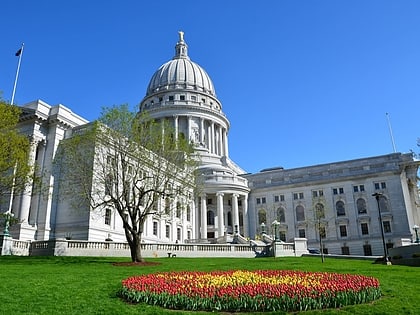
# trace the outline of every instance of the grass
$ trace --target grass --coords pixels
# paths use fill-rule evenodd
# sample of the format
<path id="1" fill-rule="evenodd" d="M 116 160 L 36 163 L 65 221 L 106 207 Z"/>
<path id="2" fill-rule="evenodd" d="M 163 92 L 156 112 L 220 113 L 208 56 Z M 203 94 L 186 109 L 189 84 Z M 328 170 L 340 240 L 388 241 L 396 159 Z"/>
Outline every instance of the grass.
<path id="1" fill-rule="evenodd" d="M 0 314 L 147 314 L 168 314 L 177 315 L 198 313 L 167 310 L 149 305 L 131 305 L 124 302 L 116 296 L 121 280 L 132 275 L 162 271 L 199 270 L 203 271 L 241 269 L 283 269 L 361 274 L 379 278 L 383 295 L 381 299 L 367 305 L 348 306 L 341 309 L 334 309 L 304 312 L 308 314 L 419 314 L 418 291 L 420 284 L 420 271 L 419 267 L 388 266 L 361 260 L 327 259 L 322 264 L 319 257 L 246 259 L 238 258 L 169 258 L 149 259 L 148 261 L 161 263 L 154 266 L 114 266 L 111 262 L 128 261 L 122 258 L 62 257 L 32 257 L 0 256 Z M 216 314 L 201 312 L 200 314 Z"/>

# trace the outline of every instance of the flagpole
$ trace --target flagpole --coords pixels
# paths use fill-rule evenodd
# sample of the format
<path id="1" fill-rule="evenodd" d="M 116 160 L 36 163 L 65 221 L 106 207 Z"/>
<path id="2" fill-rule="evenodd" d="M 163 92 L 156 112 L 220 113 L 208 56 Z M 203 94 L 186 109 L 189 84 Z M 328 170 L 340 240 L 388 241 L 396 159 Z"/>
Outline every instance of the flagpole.
<path id="1" fill-rule="evenodd" d="M 386 113 L 388 125 L 391 139 L 394 153 L 398 152 L 396 150 L 396 148 L 395 143 L 392 130 L 390 120 L 389 115 L 390 114 Z"/>
<path id="2" fill-rule="evenodd" d="M 23 53 L 24 44 L 23 42 L 21 47 L 16 54 L 16 56 L 19 56 L 18 64 L 16 73 L 15 78 L 14 84 L 11 101 L 11 105 L 15 104 L 14 103 L 14 100 L 16 89 L 18 77 L 20 69 L 21 60 Z"/>

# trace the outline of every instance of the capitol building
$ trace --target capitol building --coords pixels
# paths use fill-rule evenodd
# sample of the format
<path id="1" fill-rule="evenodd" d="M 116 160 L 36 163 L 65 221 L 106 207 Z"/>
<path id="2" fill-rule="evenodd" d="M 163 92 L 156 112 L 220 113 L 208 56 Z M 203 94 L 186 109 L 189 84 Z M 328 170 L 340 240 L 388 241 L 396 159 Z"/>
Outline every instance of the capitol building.
<path id="1" fill-rule="evenodd" d="M 184 137 L 192 142 L 200 159 L 199 172 L 203 186 L 189 205 L 190 213 L 178 216 L 162 217 L 152 215 L 147 219 L 141 239 L 147 243 L 225 243 L 237 241 L 260 240 L 264 234 L 288 243 L 297 238 L 305 238 L 309 248 L 322 248 L 325 253 L 333 254 L 370 256 L 383 254 L 381 227 L 388 247 L 400 246 L 404 241 L 415 239 L 413 226 L 420 225 L 420 203 L 417 182 L 419 163 L 411 154 L 398 153 L 291 169 L 268 168 L 254 174 L 248 173 L 229 158 L 229 135 L 230 123 L 216 94 L 215 86 L 205 70 L 190 59 L 183 32 L 179 32 L 174 57 L 161 65 L 151 77 L 146 93 L 139 106 L 139 112 L 147 112 L 155 121 L 166 120 L 173 125 L 176 137 Z M 42 180 L 49 189 L 48 194 L 42 195 L 28 188 L 23 194 L 15 196 L 10 200 L 11 210 L 20 223 L 11 227 L 10 231 L 12 238 L 20 240 L 46 240 L 66 237 L 79 240 L 98 241 L 112 240 L 120 243 L 126 241 L 121 219 L 116 211 L 96 212 L 89 209 L 73 209 L 60 192 L 58 183 L 60 174 L 55 172 L 53 166 L 55 156 L 61 141 L 72 136 L 73 132 L 89 122 L 63 105 L 51 105 L 39 100 L 22 105 L 22 114 L 19 126 L 21 131 L 31 138 L 31 160 L 44 175 Z"/>

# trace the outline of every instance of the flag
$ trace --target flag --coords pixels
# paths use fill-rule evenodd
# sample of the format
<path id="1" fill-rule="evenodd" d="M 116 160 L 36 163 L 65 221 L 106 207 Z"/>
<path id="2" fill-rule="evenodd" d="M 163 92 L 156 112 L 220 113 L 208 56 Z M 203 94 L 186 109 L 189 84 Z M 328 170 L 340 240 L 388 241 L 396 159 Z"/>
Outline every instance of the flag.
<path id="1" fill-rule="evenodd" d="M 20 48 L 15 54 L 15 56 L 20 56 L 22 52 L 22 48 Z"/>

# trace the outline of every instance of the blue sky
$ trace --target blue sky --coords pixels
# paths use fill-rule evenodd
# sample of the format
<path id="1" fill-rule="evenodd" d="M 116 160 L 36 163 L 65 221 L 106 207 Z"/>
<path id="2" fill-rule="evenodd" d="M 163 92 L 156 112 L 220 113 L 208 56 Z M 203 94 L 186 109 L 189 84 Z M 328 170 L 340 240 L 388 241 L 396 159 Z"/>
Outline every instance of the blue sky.
<path id="1" fill-rule="evenodd" d="M 184 31 L 191 59 L 203 67 L 213 80 L 217 95 L 231 124 L 229 135 L 230 157 L 248 172 L 257 172 L 261 169 L 276 166 L 291 168 L 392 153 L 393 149 L 386 113 L 390 119 L 397 152 L 420 151 L 416 144 L 420 127 L 420 1 L 325 0 L 321 1 L 277 0 L 255 1 L 244 0 L 182 1 L 87 1 L 3 0 L 1 5 L 0 86 L 4 99 L 10 100 L 18 58 L 13 55 L 25 43 L 15 102 L 20 105 L 40 98 L 51 105 L 63 104 L 86 119 L 93 120 L 99 116 L 102 106 L 127 103 L 134 109 L 144 96 L 150 78 L 159 66 L 173 57 L 179 29 Z"/>

